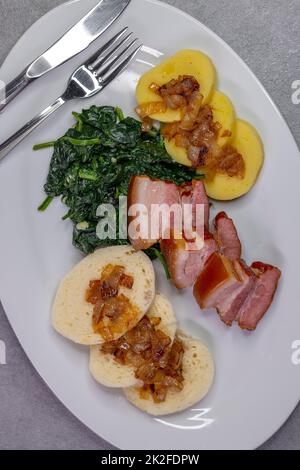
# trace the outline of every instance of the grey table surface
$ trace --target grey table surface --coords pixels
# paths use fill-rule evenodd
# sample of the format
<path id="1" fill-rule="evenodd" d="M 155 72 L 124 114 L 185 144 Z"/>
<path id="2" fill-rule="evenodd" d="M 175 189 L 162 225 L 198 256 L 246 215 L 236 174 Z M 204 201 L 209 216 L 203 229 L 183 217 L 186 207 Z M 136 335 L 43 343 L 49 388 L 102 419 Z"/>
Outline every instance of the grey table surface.
<path id="1" fill-rule="evenodd" d="M 300 145 L 300 106 L 292 103 L 292 83 L 300 78 L 300 0 L 209 0 L 167 0 L 168 3 L 180 8 L 197 18 L 221 36 L 246 62 L 258 77 L 279 107 L 286 119 Z M 0 339 L 6 343 L 7 365 L 0 365 L 0 449 L 114 449 L 111 445 L 98 437 L 77 420 L 54 396 L 34 369 L 22 349 L 8 322 L 4 312 L 0 304 Z M 19 37 L 40 17 L 52 8 L 65 2 L 63 0 L 0 0 L 0 64 Z M 287 422 L 261 449 L 270 450 L 300 450 L 300 405 Z"/>

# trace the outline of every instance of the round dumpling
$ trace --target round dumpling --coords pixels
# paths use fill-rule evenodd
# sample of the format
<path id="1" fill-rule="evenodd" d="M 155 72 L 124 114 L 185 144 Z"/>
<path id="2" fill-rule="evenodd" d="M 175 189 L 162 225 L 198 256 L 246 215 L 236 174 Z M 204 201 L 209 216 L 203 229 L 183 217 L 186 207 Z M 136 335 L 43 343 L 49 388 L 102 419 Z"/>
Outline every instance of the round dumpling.
<path id="1" fill-rule="evenodd" d="M 141 397 L 140 391 L 139 387 L 132 387 L 123 390 L 125 395 L 129 402 L 141 410 L 153 416 L 158 416 L 171 414 L 182 411 L 194 405 L 205 397 L 212 385 L 214 377 L 214 363 L 211 355 L 207 347 L 200 342 L 187 336 L 181 332 L 177 336 L 182 342 L 185 350 L 182 363 L 183 369 L 184 387 L 181 391 L 169 390 L 165 401 L 161 403 L 155 403 L 151 396 L 147 399 Z"/>
<path id="2" fill-rule="evenodd" d="M 155 275 L 151 260 L 142 251 L 136 251 L 130 246 L 116 246 L 100 249 L 85 258 L 71 270 L 61 282 L 53 305 L 52 318 L 52 324 L 56 331 L 74 342 L 85 345 L 103 344 L 107 339 L 93 329 L 93 305 L 86 300 L 86 293 L 92 280 L 100 280 L 103 271 L 109 265 L 122 266 L 126 275 L 131 276 L 133 280 L 132 288 L 119 287 L 119 294 L 125 298 L 131 308 L 125 309 L 123 313 L 116 318 L 108 318 L 110 333 L 110 340 L 118 339 L 137 324 L 141 320 L 152 304 L 155 294 Z"/>

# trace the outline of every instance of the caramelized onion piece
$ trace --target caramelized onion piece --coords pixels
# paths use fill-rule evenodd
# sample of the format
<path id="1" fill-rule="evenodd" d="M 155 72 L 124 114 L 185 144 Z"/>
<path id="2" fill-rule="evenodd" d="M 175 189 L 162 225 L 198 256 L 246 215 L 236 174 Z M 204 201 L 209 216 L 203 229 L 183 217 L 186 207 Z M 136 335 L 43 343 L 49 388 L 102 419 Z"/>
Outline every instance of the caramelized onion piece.
<path id="1" fill-rule="evenodd" d="M 196 91 L 194 92 L 193 92 L 189 100 L 189 102 L 182 120 L 179 127 L 184 130 L 190 131 L 193 130 L 197 120 L 197 118 L 203 102 L 203 96 L 200 92 Z"/>
<path id="2" fill-rule="evenodd" d="M 157 101 L 159 102 L 152 102 L 146 103 L 141 105 L 136 108 L 136 112 L 138 115 L 142 120 L 147 117 L 157 113 L 162 113 L 166 112 L 167 108 L 166 104 L 162 101 Z"/>
<path id="3" fill-rule="evenodd" d="M 132 304 L 128 297 L 123 294 L 119 294 L 118 296 L 110 298 L 105 301 L 100 301 L 95 305 L 93 315 L 93 328 L 95 333 L 99 333 L 106 341 L 110 341 L 113 337 L 114 333 L 118 333 L 124 331 L 124 328 L 134 320 L 140 313 L 136 306 Z"/>
<path id="4" fill-rule="evenodd" d="M 94 280 L 89 282 L 89 288 L 86 292 L 86 301 L 94 305 L 98 302 L 101 297 L 101 281 L 99 280 Z"/>
<path id="5" fill-rule="evenodd" d="M 150 320 L 152 326 L 157 327 L 161 322 L 161 318 L 159 317 L 151 317 Z"/>
<path id="6" fill-rule="evenodd" d="M 172 80 L 161 87 L 154 83 L 150 85 L 149 89 L 162 97 L 163 103 L 148 103 L 138 107 L 136 111 L 142 120 L 149 115 L 161 112 L 165 112 L 168 108 L 173 110 L 182 109 L 182 121 L 168 124 L 163 127 L 162 132 L 163 137 L 168 140 L 175 139 L 175 145 L 186 149 L 188 158 L 191 162 L 194 168 L 205 168 L 207 175 L 212 178 L 216 172 L 223 173 L 241 178 L 245 177 L 245 163 L 242 156 L 232 146 L 228 146 L 223 149 L 218 145 L 218 137 L 222 126 L 217 122 L 213 122 L 213 109 L 207 104 L 203 106 L 203 97 L 200 92 L 200 85 L 193 76 L 184 75 Z M 231 131 L 226 130 L 222 133 L 222 137 L 228 137 L 232 135 Z M 143 122 L 142 128 L 148 129 L 147 124 Z"/>
<path id="7" fill-rule="evenodd" d="M 173 123 L 169 123 L 163 126 L 162 130 L 162 134 L 165 139 L 170 140 L 173 138 L 180 132 L 179 127 L 179 123 L 175 122 Z"/>
<path id="8" fill-rule="evenodd" d="M 147 367 L 140 368 L 139 373 L 139 378 L 144 381 L 144 386 L 141 388 L 140 393 L 141 398 L 148 399 L 150 394 L 156 404 L 165 401 L 169 389 L 182 390 L 184 385 L 184 378 L 182 372 L 182 361 L 184 353 L 184 348 L 182 342 L 176 337 L 170 349 L 167 362 L 164 368 L 154 369 L 152 364 Z"/>
<path id="9" fill-rule="evenodd" d="M 200 87 L 197 81 L 193 76 L 184 75 L 177 78 L 179 79 L 174 79 L 162 86 L 160 86 L 154 83 L 150 83 L 149 90 L 161 96 L 163 100 L 164 108 L 161 108 L 153 110 L 157 105 L 152 103 L 143 104 L 136 109 L 137 114 L 143 119 L 145 117 L 155 113 L 164 112 L 169 108 L 175 110 L 188 107 L 189 99 L 194 91 L 198 92 Z M 148 106 L 150 105 L 151 112 L 149 111 Z"/>
<path id="10" fill-rule="evenodd" d="M 188 148 L 190 144 L 190 139 L 186 132 L 182 132 L 182 131 L 175 135 L 175 145 L 179 147 Z"/>
<path id="11" fill-rule="evenodd" d="M 160 366 L 164 364 L 165 356 L 169 351 L 168 350 L 171 342 L 170 338 L 161 331 L 155 328 L 160 324 L 161 320 L 159 317 L 150 319 L 146 315 L 138 324 L 137 326 L 128 332 L 118 340 L 102 346 L 102 351 L 107 352 L 108 351 L 114 355 L 117 361 L 123 364 L 131 364 L 134 360 L 134 364 L 143 365 L 154 362 Z M 123 354 L 119 354 L 121 350 Z"/>
<path id="12" fill-rule="evenodd" d="M 119 288 L 122 276 L 124 275 L 124 267 L 120 266 L 115 266 L 109 265 L 102 271 L 101 284 L 101 299 L 104 300 L 108 299 L 117 295 Z"/>
<path id="13" fill-rule="evenodd" d="M 152 82 L 149 87 L 149 90 L 159 95 L 160 95 L 160 91 L 161 87 L 153 82 Z"/>
<path id="14" fill-rule="evenodd" d="M 90 281 L 88 289 L 86 293 L 86 301 L 94 305 L 93 312 L 93 328 L 96 333 L 100 333 L 105 339 L 109 339 L 113 331 L 122 328 L 122 322 L 127 320 L 137 314 L 136 309 L 131 303 L 129 299 L 123 294 L 119 294 L 120 285 L 131 290 L 134 283 L 133 277 L 126 274 L 123 266 L 113 265 L 109 264 L 103 269 L 100 280 L 94 280 Z"/>
<path id="15" fill-rule="evenodd" d="M 151 396 L 156 403 L 161 402 L 165 400 L 169 389 L 174 389 L 181 390 L 183 386 L 182 361 L 184 350 L 182 343 L 176 338 L 172 345 L 169 337 L 157 328 L 162 320 L 158 317 L 152 318 L 145 316 L 136 327 L 131 330 L 118 340 L 106 343 L 101 346 L 101 351 L 106 354 L 112 354 L 117 362 L 123 365 L 129 365 L 135 368 L 135 377 L 143 382 L 143 386 L 141 390 L 141 394 L 144 398 Z"/>
<path id="16" fill-rule="evenodd" d="M 218 162 L 217 171 L 221 173 L 226 173 L 228 176 L 233 177 L 244 178 L 245 174 L 245 163 L 243 158 L 241 154 L 239 154 L 237 150 L 233 147 L 229 145 L 224 148 L 222 154 L 222 158 L 220 158 Z"/>
<path id="17" fill-rule="evenodd" d="M 176 109 L 183 108 L 187 106 L 187 101 L 185 97 L 181 95 L 177 94 L 170 94 L 164 89 L 161 90 L 161 95 L 167 107 L 168 108 L 176 110 Z"/>
<path id="18" fill-rule="evenodd" d="M 221 137 L 230 137 L 232 136 L 232 132 L 228 130 L 226 130 L 222 133 Z"/>
<path id="19" fill-rule="evenodd" d="M 199 166 L 200 148 L 196 146 L 190 145 L 188 145 L 188 150 L 187 154 L 188 158 L 191 162 L 193 167 L 196 168 Z"/>
<path id="20" fill-rule="evenodd" d="M 164 85 L 160 89 L 160 93 L 162 96 L 162 92 L 166 92 L 169 96 L 176 95 L 181 95 L 186 98 L 192 95 L 193 91 L 199 91 L 200 87 L 198 81 L 192 76 L 186 75 L 182 75 L 184 76 L 180 76 L 176 79 L 171 80 L 171 81 Z"/>
<path id="21" fill-rule="evenodd" d="M 146 117 L 142 119 L 142 132 L 150 132 L 153 127 L 153 121 L 150 117 Z"/>
<path id="22" fill-rule="evenodd" d="M 125 274 L 124 273 L 121 277 L 120 281 L 120 285 L 129 289 L 132 289 L 133 287 L 134 281 L 133 277 Z"/>

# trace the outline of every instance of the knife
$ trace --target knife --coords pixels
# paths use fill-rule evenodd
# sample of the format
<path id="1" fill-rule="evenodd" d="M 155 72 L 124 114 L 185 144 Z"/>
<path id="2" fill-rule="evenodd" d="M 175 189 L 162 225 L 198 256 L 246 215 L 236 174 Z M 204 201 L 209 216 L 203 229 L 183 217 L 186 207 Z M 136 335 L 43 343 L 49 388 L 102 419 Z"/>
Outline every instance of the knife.
<path id="1" fill-rule="evenodd" d="M 122 13 L 129 4 L 131 0 L 102 0 L 92 9 L 77 23 L 71 28 L 55 43 L 39 57 L 29 65 L 14 79 L 5 86 L 5 99 L 0 101 L 0 112 L 26 87 L 31 83 L 51 70 L 57 67 L 86 49 L 90 44 L 106 31 L 109 27 Z"/>

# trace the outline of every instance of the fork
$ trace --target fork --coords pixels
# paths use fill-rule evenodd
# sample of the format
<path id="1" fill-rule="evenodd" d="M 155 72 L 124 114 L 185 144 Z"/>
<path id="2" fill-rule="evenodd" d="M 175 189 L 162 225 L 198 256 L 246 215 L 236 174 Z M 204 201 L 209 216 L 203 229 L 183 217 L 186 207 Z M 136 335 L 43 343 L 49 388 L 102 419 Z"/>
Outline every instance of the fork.
<path id="1" fill-rule="evenodd" d="M 73 73 L 69 80 L 66 90 L 53 104 L 49 106 L 26 124 L 0 146 L 0 161 L 26 137 L 52 114 L 60 108 L 66 103 L 74 99 L 83 99 L 92 97 L 101 91 L 126 69 L 129 64 L 134 58 L 142 46 L 141 44 L 136 47 L 133 46 L 138 42 L 137 38 L 133 39 L 133 33 L 128 33 L 128 27 L 126 27 L 112 38 L 81 66 Z"/>

